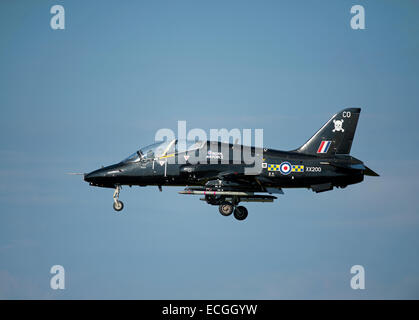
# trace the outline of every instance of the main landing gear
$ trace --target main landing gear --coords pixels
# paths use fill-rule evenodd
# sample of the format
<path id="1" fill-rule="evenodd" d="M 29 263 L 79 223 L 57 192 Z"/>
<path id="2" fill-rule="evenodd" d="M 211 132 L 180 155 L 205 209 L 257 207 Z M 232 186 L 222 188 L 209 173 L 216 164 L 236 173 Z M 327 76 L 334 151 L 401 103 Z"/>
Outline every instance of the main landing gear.
<path id="1" fill-rule="evenodd" d="M 182 191 L 178 193 L 183 194 L 205 195 L 205 197 L 199 199 L 205 201 L 208 205 L 218 206 L 220 214 L 224 216 L 229 216 L 234 212 L 234 217 L 238 220 L 245 220 L 248 215 L 248 210 L 244 207 L 239 205 L 240 202 L 273 202 L 277 197 L 270 195 L 264 195 L 254 194 L 255 191 L 242 191 L 232 190 L 228 191 L 222 190 L 206 190 L 200 187 L 195 188 L 189 187 Z"/>
<path id="2" fill-rule="evenodd" d="M 236 197 L 232 197 L 228 199 L 224 197 L 218 197 L 211 195 L 205 195 L 207 196 L 201 200 L 205 200 L 208 204 L 213 205 L 218 205 L 220 214 L 224 216 L 230 216 L 233 212 L 235 218 L 240 221 L 245 220 L 248 215 L 248 210 L 243 206 L 239 206 L 240 198 Z"/>
<path id="3" fill-rule="evenodd" d="M 122 210 L 124 207 L 124 205 L 122 201 L 119 201 L 119 195 L 121 188 L 120 184 L 119 186 L 118 184 L 115 189 L 114 196 L 113 194 L 114 201 L 113 206 L 114 210 L 118 212 Z"/>
<path id="4" fill-rule="evenodd" d="M 230 216 L 234 211 L 234 216 L 237 220 L 241 221 L 247 218 L 248 214 L 248 210 L 243 206 L 236 206 L 231 203 L 227 202 L 224 202 L 219 205 L 219 212 L 224 216 Z"/>
<path id="5" fill-rule="evenodd" d="M 246 219 L 248 215 L 248 210 L 243 206 L 237 206 L 234 211 L 234 217 L 238 220 L 240 221 Z"/>
<path id="6" fill-rule="evenodd" d="M 224 216 L 229 216 L 233 213 L 234 209 L 234 206 L 231 204 L 227 202 L 223 202 L 223 203 L 219 205 L 219 212 Z"/>

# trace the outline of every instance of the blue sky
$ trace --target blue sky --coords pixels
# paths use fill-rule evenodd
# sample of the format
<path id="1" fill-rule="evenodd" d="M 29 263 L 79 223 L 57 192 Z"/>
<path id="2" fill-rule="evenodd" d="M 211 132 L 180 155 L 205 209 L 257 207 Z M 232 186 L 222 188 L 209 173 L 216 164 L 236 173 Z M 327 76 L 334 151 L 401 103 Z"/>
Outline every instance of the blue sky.
<path id="1" fill-rule="evenodd" d="M 170 299 L 240 298 L 245 299 L 319 299 L 419 298 L 419 207 L 416 201 L 419 160 L 418 142 L 419 6 L 415 1 L 174 1 L 2 1 L 0 5 L 0 191 L 0 298 L 83 299 L 89 298 Z M 275 204 L 248 204 L 249 218 L 242 222 L 220 216 L 216 207 L 209 206 L 196 198 L 178 195 L 179 188 L 124 188 L 120 195 L 126 206 L 122 214 L 115 214 L 112 208 L 112 190 L 90 187 L 77 176 L 67 176 L 65 172 L 85 172 L 119 161 L 140 147 L 153 142 L 155 132 L 161 128 L 177 129 L 177 120 L 186 120 L 188 128 L 264 128 L 264 145 L 286 151 L 300 146 L 335 112 L 346 107 L 361 107 L 362 111 L 351 153 L 380 174 L 379 178 L 367 177 L 363 183 L 320 194 L 305 190 L 287 190 Z M 365 5 L 367 29 L 355 31 L 350 28 L 350 7 L 355 4 Z M 66 290 L 51 291 L 49 269 L 57 263 L 66 269 Z M 50 7 L 61 3 L 66 11 L 66 30 L 50 29 Z M 357 264 L 363 265 L 366 273 L 366 290 L 350 289 L 350 267 Z"/>

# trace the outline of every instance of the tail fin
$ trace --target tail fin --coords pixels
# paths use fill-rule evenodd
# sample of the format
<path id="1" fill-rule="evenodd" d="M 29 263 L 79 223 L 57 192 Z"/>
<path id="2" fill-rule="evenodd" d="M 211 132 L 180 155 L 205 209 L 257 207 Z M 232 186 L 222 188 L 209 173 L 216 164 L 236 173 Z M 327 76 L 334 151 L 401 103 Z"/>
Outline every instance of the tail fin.
<path id="1" fill-rule="evenodd" d="M 347 108 L 337 113 L 328 121 L 302 146 L 294 151 L 297 152 L 325 157 L 337 154 L 349 154 L 352 144 L 361 108 Z"/>

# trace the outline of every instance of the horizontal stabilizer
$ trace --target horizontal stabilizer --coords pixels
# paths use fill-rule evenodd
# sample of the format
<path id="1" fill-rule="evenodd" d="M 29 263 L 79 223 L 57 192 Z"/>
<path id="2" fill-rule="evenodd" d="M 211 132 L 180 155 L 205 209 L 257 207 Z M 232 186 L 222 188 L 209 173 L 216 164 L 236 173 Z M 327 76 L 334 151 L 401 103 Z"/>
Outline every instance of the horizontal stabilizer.
<path id="1" fill-rule="evenodd" d="M 379 176 L 379 174 L 378 174 L 369 168 L 367 167 L 365 167 L 364 175 L 371 176 Z"/>
<path id="2" fill-rule="evenodd" d="M 356 164 L 344 163 L 337 163 L 331 162 L 333 163 L 329 163 L 333 166 L 339 168 L 353 170 L 364 170 L 367 168 L 361 163 Z"/>
<path id="3" fill-rule="evenodd" d="M 333 163 L 329 163 L 332 165 L 338 168 L 346 169 L 351 170 L 362 170 L 364 171 L 364 175 L 371 176 L 379 176 L 379 174 L 378 174 L 372 170 L 361 163 L 357 164 L 347 164 Z"/>

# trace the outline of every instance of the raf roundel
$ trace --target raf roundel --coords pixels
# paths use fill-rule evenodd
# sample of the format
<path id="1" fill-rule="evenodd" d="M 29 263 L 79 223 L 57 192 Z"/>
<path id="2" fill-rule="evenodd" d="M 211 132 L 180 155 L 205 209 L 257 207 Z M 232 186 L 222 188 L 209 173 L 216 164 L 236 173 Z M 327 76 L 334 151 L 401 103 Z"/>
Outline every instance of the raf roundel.
<path id="1" fill-rule="evenodd" d="M 280 164 L 280 168 L 279 168 L 281 173 L 285 175 L 287 175 L 291 172 L 292 168 L 291 164 L 288 162 L 283 162 Z"/>

